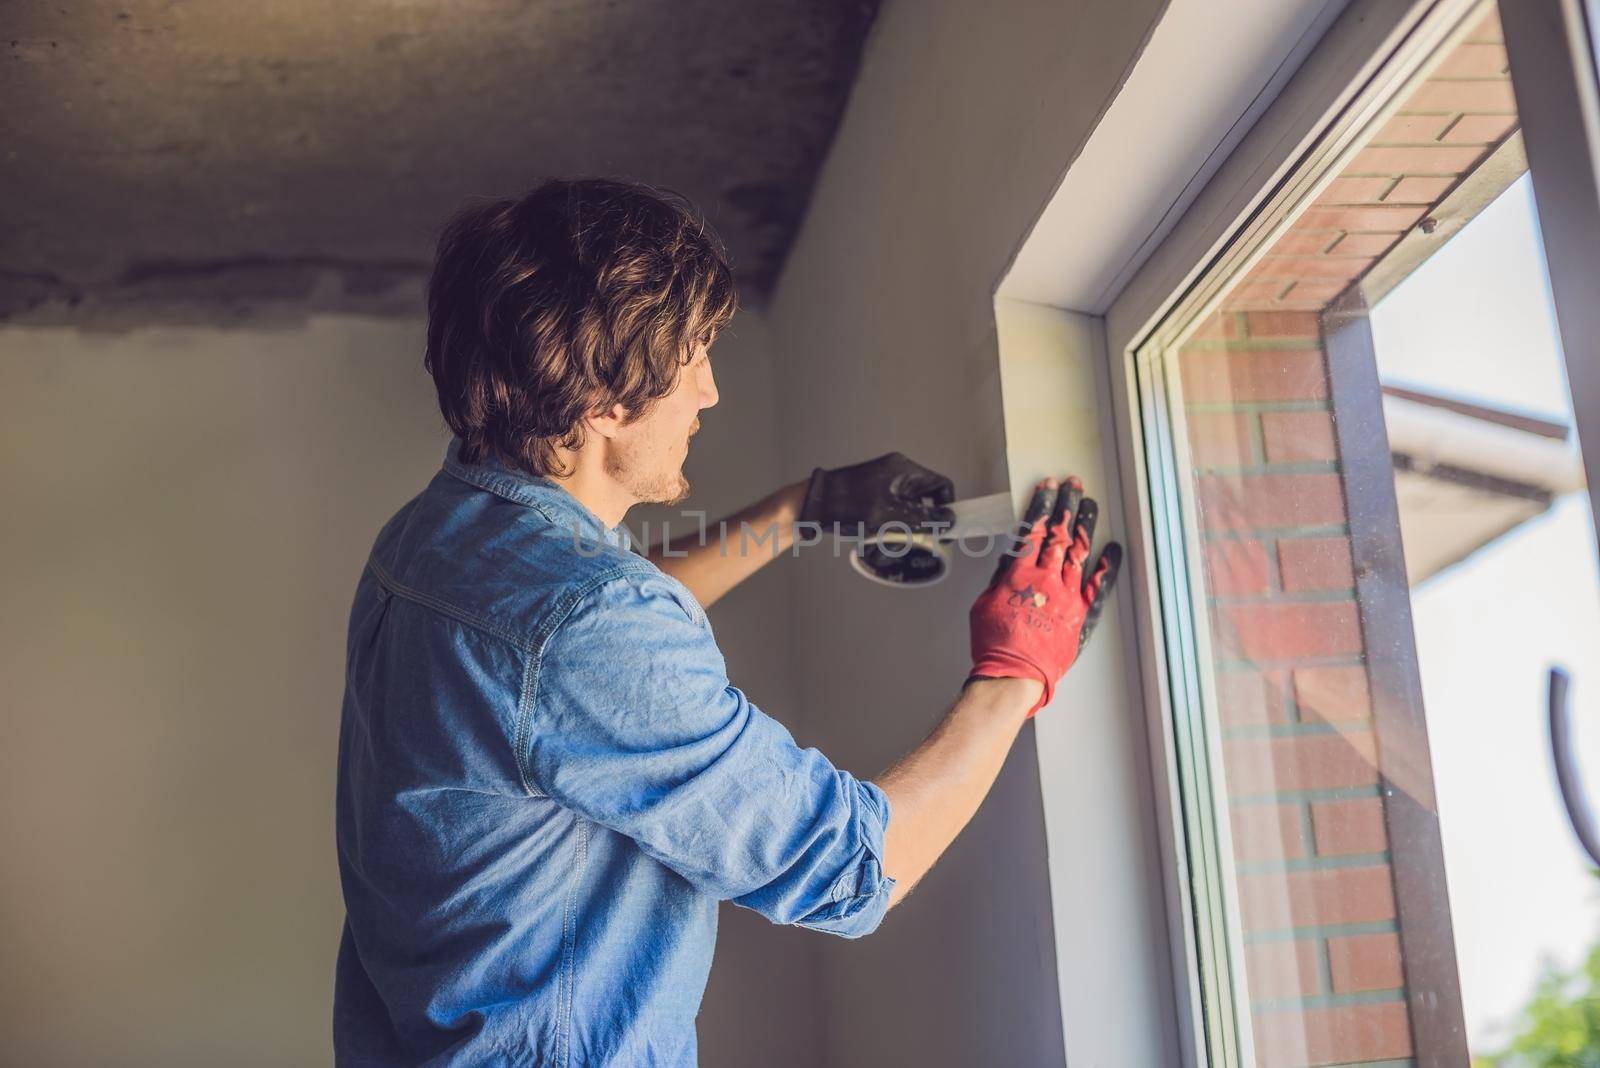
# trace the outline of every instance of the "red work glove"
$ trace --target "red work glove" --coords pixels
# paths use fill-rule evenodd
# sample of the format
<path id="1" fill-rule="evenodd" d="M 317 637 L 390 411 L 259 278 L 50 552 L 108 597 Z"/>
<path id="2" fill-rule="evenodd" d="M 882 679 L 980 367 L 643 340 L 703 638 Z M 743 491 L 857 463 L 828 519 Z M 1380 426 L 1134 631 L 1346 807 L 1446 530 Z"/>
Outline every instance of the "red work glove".
<path id="1" fill-rule="evenodd" d="M 1050 478 L 1038 484 L 1014 544 L 1002 559 L 991 582 L 969 612 L 973 666 L 969 679 L 1005 677 L 1040 679 L 1044 688 L 1040 701 L 1029 712 L 1030 718 L 1051 699 L 1057 681 L 1067 672 L 1094 629 L 1115 580 L 1123 554 L 1119 543 L 1108 543 L 1089 577 L 1085 579 L 1098 511 L 1096 501 L 1082 496 L 1082 483 L 1072 477 L 1058 493 L 1056 480 Z"/>

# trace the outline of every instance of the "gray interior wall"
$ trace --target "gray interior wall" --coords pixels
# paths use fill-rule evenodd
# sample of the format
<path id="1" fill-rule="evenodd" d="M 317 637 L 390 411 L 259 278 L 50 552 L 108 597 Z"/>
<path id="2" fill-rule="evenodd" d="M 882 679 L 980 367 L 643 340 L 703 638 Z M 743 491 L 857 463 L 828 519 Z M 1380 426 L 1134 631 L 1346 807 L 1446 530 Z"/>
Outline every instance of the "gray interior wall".
<path id="1" fill-rule="evenodd" d="M 437 470 L 446 440 L 421 362 L 421 323 L 318 317 L 302 327 L 277 331 L 170 328 L 95 335 L 64 328 L 0 329 L 0 569 L 7 611 L 0 615 L 0 726 L 0 960 L 0 1028 L 8 1061 L 31 1064 L 302 1065 L 328 1063 L 332 968 L 342 910 L 334 856 L 332 794 L 348 603 L 378 526 Z M 700 1028 L 706 1065 L 817 1064 L 813 939 L 729 908 Z M 715 353 L 725 406 L 707 413 L 691 466 L 699 499 L 717 509 L 765 491 L 776 479 L 770 374 L 759 317 L 745 312 Z M 787 577 L 777 568 L 711 611 L 734 678 L 779 716 L 791 704 L 783 652 Z"/>
<path id="2" fill-rule="evenodd" d="M 791 466 L 848 462 L 896 448 L 952 475 L 962 496 L 993 492 L 1009 484 L 993 294 L 1008 261 L 1135 58 L 1163 5 L 1158 0 L 976 4 L 955 0 L 888 3 L 868 42 L 860 76 L 769 310 L 778 370 L 781 440 Z M 1061 1064 L 1064 1052 L 1037 751 L 1030 726 L 977 818 L 926 882 L 870 939 L 822 946 L 821 1001 L 828 1064 Z M 864 775 L 878 771 L 929 729 L 963 677 L 968 661 L 966 611 L 988 568 L 970 563 L 931 591 L 893 591 L 864 583 L 824 553 L 812 553 L 794 567 L 795 683 L 809 734 L 834 758 Z M 1141 836 L 1140 812 L 1087 813 Z"/>
<path id="3" fill-rule="evenodd" d="M 348 607 L 358 573 L 379 524 L 436 469 L 446 444 L 421 366 L 417 325 L 318 319 L 301 329 L 271 332 L 152 328 L 118 336 L 57 329 L 0 329 L 0 548 L 8 609 L 0 618 L 6 744 L 0 746 L 0 848 L 4 852 L 1 1029 L 10 1059 L 29 1064 L 315 1064 L 328 1062 L 332 967 L 342 913 L 333 845 L 333 778 Z"/>
<path id="4" fill-rule="evenodd" d="M 345 617 L 354 578 L 377 526 L 436 469 L 444 441 L 419 362 L 420 324 L 321 319 L 279 332 L 166 329 L 111 336 L 42 329 L 0 330 L 0 535 L 8 611 L 0 620 L 0 677 L 5 678 L 7 744 L 0 747 L 0 911 L 0 1025 L 16 1058 L 36 1063 L 323 1063 L 339 903 L 332 847 L 331 788 Z M 1032 478 L 1008 449 L 993 290 L 1021 239 L 1136 56 L 1161 0 L 1008 1 L 905 0 L 887 5 L 766 320 L 745 311 L 714 354 L 724 402 L 707 414 L 690 463 L 695 505 L 722 512 L 806 471 L 898 448 L 952 475 L 965 496 Z M 700 1026 L 704 1064 L 1060 1064 L 1065 993 L 1098 965 L 1086 958 L 1071 982 L 1058 981 L 1058 951 L 1077 943 L 1056 933 L 1051 890 L 1073 859 L 1046 855 L 1049 832 L 1034 728 L 1028 728 L 978 817 L 933 876 L 870 938 L 852 943 L 781 929 L 729 908 Z M 989 567 L 965 562 L 943 586 L 913 594 L 869 585 L 821 548 L 769 570 L 711 612 L 734 679 L 797 734 L 861 775 L 875 774 L 930 728 L 967 669 L 966 609 Z M 1142 813 L 1109 808 L 1082 817 L 1135 836 Z"/>
<path id="5" fill-rule="evenodd" d="M 823 1062 L 816 987 L 820 936 L 797 928 L 775 927 L 753 912 L 724 904 L 713 969 L 699 1023 L 700 1055 L 704 1068 L 811 1068 Z M 715 536 L 715 521 L 807 473 L 785 468 L 776 437 L 777 402 L 768 328 L 760 313 L 745 308 L 721 334 L 711 354 L 720 396 L 718 405 L 701 413 L 702 428 L 694 440 L 685 472 L 691 484 L 691 496 L 676 508 L 642 507 L 630 513 L 629 524 L 636 537 L 649 544 L 698 529 L 693 512 L 704 512 Z M 762 709 L 788 726 L 802 745 L 810 744 L 796 699 L 791 670 L 792 619 L 788 607 L 795 559 L 778 559 L 707 610 L 732 680 Z"/>

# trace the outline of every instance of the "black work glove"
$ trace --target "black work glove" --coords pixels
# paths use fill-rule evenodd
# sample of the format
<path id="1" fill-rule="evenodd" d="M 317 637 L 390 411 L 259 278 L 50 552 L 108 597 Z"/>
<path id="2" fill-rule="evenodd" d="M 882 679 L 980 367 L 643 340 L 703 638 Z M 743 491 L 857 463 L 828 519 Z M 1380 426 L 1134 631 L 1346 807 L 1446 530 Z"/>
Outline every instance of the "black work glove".
<path id="1" fill-rule="evenodd" d="M 921 465 L 896 451 L 863 463 L 832 470 L 816 469 L 809 480 L 799 522 L 816 524 L 831 533 L 836 525 L 853 530 L 860 523 L 869 535 L 890 523 L 903 523 L 914 531 L 933 523 L 952 524 L 955 516 L 948 506 L 955 498 L 952 480 Z"/>

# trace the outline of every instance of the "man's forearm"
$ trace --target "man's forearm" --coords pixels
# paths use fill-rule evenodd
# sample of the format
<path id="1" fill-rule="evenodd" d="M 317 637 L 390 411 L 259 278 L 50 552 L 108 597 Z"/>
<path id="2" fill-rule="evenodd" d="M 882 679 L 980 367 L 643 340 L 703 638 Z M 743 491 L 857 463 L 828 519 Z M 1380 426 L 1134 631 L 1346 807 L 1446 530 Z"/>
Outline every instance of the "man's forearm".
<path id="1" fill-rule="evenodd" d="M 885 837 L 883 868 L 896 882 L 890 906 L 902 899 L 929 869 L 969 821 L 991 787 L 1021 727 L 1042 691 L 1042 684 L 1034 680 L 1001 678 L 972 680 L 928 738 L 874 781 L 889 798 L 891 815 Z"/>
<path id="2" fill-rule="evenodd" d="M 788 485 L 721 521 L 728 535 L 704 535 L 699 530 L 679 537 L 663 546 L 652 547 L 645 555 L 663 571 L 682 582 L 702 605 L 707 607 L 772 560 L 792 547 L 806 485 L 805 481 Z"/>

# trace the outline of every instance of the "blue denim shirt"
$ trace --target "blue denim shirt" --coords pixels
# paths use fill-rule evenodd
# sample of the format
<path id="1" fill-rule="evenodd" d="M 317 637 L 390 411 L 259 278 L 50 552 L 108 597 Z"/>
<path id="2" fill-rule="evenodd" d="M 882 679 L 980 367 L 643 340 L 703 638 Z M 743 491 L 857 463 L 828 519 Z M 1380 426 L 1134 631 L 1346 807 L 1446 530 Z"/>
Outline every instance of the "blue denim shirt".
<path id="1" fill-rule="evenodd" d="M 338 766 L 337 845 L 347 916 L 337 960 L 334 1046 L 341 1065 L 694 1065 L 695 1021 L 712 958 L 719 900 L 731 900 L 773 920 L 852 937 L 873 931 L 885 913 L 893 884 L 880 867 L 889 807 L 884 793 L 805 748 L 731 685 L 705 613 L 685 587 L 627 548 L 622 526 L 609 529 L 557 484 L 492 463 L 464 465 L 453 442 L 441 471 L 383 527 L 360 579 L 351 613 Z"/>

